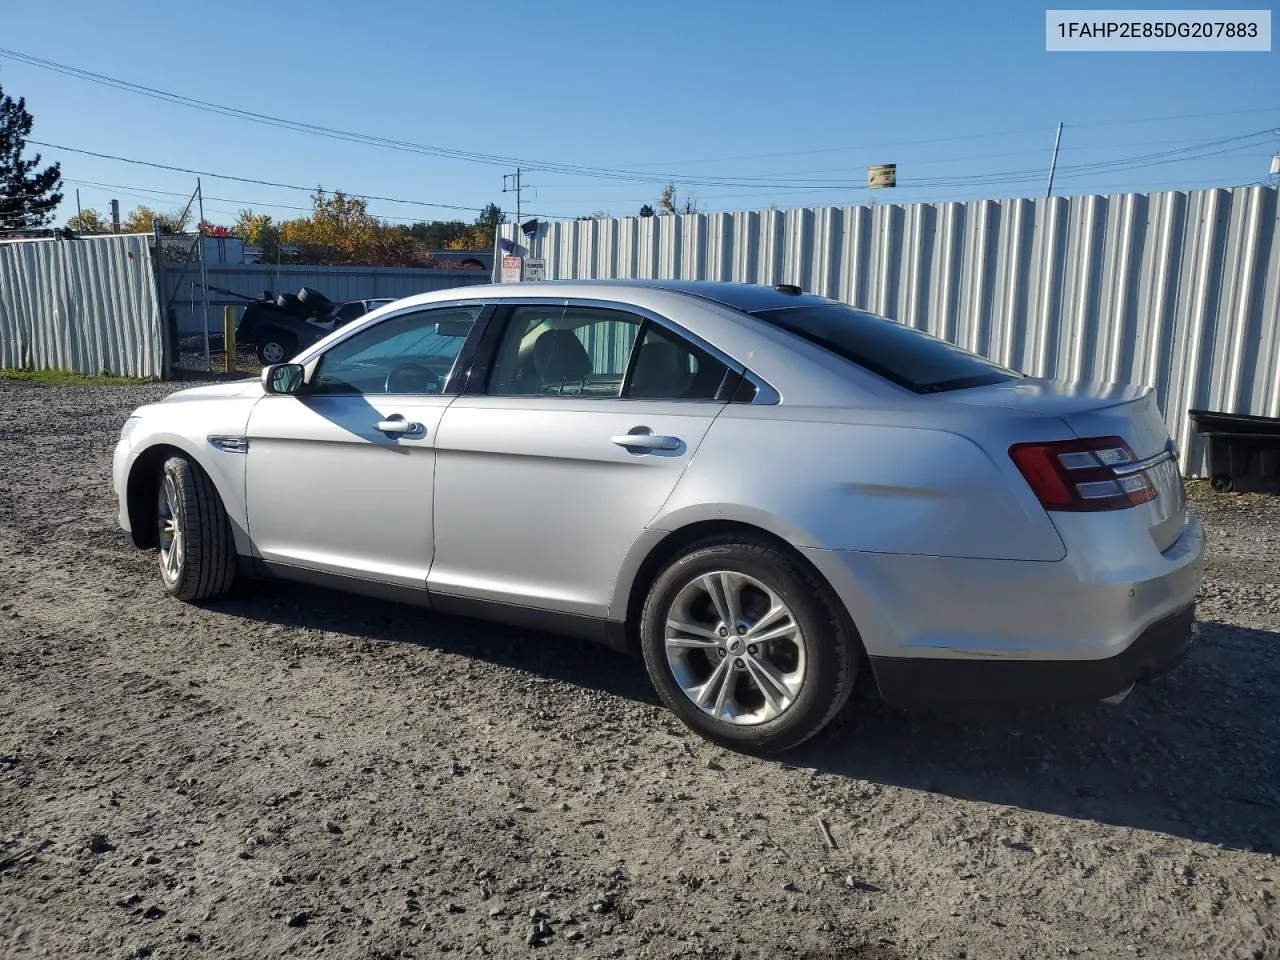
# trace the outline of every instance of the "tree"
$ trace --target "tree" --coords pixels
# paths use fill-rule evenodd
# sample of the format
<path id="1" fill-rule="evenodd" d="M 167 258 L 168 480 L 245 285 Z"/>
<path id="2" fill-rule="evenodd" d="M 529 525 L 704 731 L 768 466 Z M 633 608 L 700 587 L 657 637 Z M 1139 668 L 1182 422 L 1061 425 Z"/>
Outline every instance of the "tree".
<path id="1" fill-rule="evenodd" d="M 673 183 L 668 183 L 663 190 L 658 202 L 658 209 L 664 215 L 687 214 L 695 214 L 699 212 L 695 200 L 691 197 L 687 198 L 682 204 L 678 201 L 676 188 Z"/>
<path id="2" fill-rule="evenodd" d="M 86 208 L 78 214 L 69 218 L 66 225 L 68 229 L 78 233 L 97 234 L 108 234 L 112 232 L 111 225 L 103 215 L 94 208 Z"/>
<path id="3" fill-rule="evenodd" d="M 384 225 L 379 219 L 368 213 L 366 200 L 348 195 L 340 190 L 329 193 L 319 186 L 312 197 L 313 212 L 310 218 L 283 221 L 280 228 L 280 243 L 297 246 L 312 263 L 337 264 L 367 263 Z"/>
<path id="4" fill-rule="evenodd" d="M 157 226 L 162 234 L 181 233 L 190 221 L 190 210 L 161 213 L 153 210 L 145 205 L 138 205 L 121 223 L 121 233 L 154 233 Z"/>
<path id="5" fill-rule="evenodd" d="M 432 250 L 492 249 L 494 232 L 505 216 L 497 204 L 489 204 L 472 225 L 461 221 L 421 222 L 408 226 L 390 224 L 369 213 L 365 199 L 318 187 L 312 197 L 313 209 L 311 216 L 276 222 L 267 214 L 256 214 L 250 209 L 240 210 L 233 231 L 249 245 L 261 247 L 261 262 L 324 265 L 359 265 L 418 267 L 459 266 L 432 255 Z"/>
<path id="6" fill-rule="evenodd" d="M 457 219 L 453 221 L 437 221 L 429 222 L 421 221 L 410 225 L 408 229 L 413 238 L 429 249 L 445 249 L 449 243 L 463 237 L 470 238 L 475 227 Z"/>
<path id="7" fill-rule="evenodd" d="M 475 227 L 472 231 L 469 244 L 463 246 L 453 247 L 446 245 L 446 249 L 462 249 L 491 250 L 495 245 L 497 228 L 506 220 L 506 213 L 495 203 L 490 202 L 485 206 L 475 222 Z"/>
<path id="8" fill-rule="evenodd" d="M 639 216 L 643 218 L 653 217 L 655 215 L 655 211 L 653 207 L 646 203 L 639 209 Z"/>
<path id="9" fill-rule="evenodd" d="M 271 216 L 266 214 L 255 214 L 249 209 L 243 209 L 239 211 L 233 231 L 248 245 L 260 247 L 260 262 L 267 263 L 278 262 L 280 251 L 280 229 Z"/>
<path id="10" fill-rule="evenodd" d="M 41 227 L 49 222 L 62 199 L 60 165 L 55 163 L 40 170 L 41 155 L 37 153 L 28 160 L 22 157 L 33 124 L 32 115 L 26 110 L 25 97 L 15 101 L 4 93 L 0 85 L 0 229 L 29 229 Z"/>
<path id="11" fill-rule="evenodd" d="M 494 230 L 506 220 L 506 214 L 496 203 L 490 202 L 482 210 L 482 211 L 475 221 L 475 225 Z"/>

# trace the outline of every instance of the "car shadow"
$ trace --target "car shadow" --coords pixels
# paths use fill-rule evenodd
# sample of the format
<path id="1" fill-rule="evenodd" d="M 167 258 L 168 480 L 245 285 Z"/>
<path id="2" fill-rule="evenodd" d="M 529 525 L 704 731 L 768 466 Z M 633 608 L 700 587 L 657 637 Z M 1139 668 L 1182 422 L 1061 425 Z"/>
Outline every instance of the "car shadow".
<path id="1" fill-rule="evenodd" d="M 1090 704 L 1042 709 L 978 707 L 895 710 L 872 696 L 841 714 L 826 731 L 788 756 L 788 761 L 836 775 L 938 793 L 954 797 L 1180 836 L 1193 840 L 1268 853 L 1280 852 L 1280 679 L 1280 633 L 1205 622 L 1199 643 L 1172 672 L 1137 687 L 1122 705 Z"/>
<path id="2" fill-rule="evenodd" d="M 1136 689 L 1123 704 L 1044 708 L 962 707 L 900 711 L 881 702 L 865 670 L 852 702 L 820 735 L 774 761 L 855 780 L 1174 835 L 1233 848 L 1280 854 L 1280 672 L 1280 633 L 1206 622 L 1200 641 L 1174 671 Z M 301 585 L 249 583 L 209 606 L 229 615 L 272 624 L 338 632 L 375 642 L 424 646 L 648 704 L 659 703 L 639 660 L 587 641 L 488 623 Z"/>
<path id="3" fill-rule="evenodd" d="M 449 615 L 410 605 L 294 583 L 241 580 L 232 594 L 207 603 L 209 608 L 226 614 L 273 625 L 328 631 L 358 637 L 374 643 L 412 645 L 486 661 L 500 666 L 653 705 L 661 703 L 648 680 L 642 662 L 599 643 L 568 636 L 491 623 L 466 617 Z"/>

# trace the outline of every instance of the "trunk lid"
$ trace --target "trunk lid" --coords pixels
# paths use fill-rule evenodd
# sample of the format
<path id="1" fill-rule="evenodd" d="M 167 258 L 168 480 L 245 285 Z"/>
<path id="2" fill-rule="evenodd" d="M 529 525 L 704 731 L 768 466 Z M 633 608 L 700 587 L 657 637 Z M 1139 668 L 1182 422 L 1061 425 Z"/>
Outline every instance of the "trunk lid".
<path id="1" fill-rule="evenodd" d="M 1167 427 L 1149 387 L 1031 378 L 1025 378 L 994 385 L 958 391 L 945 395 L 951 402 L 1042 414 L 1059 418 L 1081 439 L 1116 436 L 1125 440 L 1137 460 L 1157 458 L 1174 448 Z M 1181 470 L 1176 456 L 1155 462 L 1143 472 L 1158 494 L 1154 500 L 1128 509 L 1143 512 L 1156 546 L 1163 552 L 1181 535 L 1186 509 Z"/>

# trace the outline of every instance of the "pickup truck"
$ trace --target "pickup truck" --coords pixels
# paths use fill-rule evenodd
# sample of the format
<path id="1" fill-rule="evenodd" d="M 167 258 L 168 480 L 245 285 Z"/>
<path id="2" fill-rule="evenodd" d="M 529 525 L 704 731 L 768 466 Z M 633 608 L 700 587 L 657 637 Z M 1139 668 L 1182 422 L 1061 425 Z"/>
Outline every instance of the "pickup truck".
<path id="1" fill-rule="evenodd" d="M 260 362 L 265 365 L 285 361 L 338 328 L 379 307 L 392 302 L 392 297 L 356 300 L 336 304 L 313 289 L 305 287 L 296 295 L 284 294 L 274 297 L 267 290 L 262 298 L 251 300 L 245 307 L 236 327 L 237 344 L 253 347 Z"/>

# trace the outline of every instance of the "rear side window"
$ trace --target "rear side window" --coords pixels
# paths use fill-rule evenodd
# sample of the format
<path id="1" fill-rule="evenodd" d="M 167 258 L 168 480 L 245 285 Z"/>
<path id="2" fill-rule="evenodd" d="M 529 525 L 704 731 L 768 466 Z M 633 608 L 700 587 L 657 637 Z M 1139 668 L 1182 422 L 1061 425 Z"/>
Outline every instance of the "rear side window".
<path id="1" fill-rule="evenodd" d="M 818 345 L 892 382 L 921 394 L 933 393 L 999 383 L 1021 377 L 1018 373 L 938 338 L 895 322 L 836 303 L 823 303 L 762 311 L 752 314 L 760 319 Z"/>
<path id="2" fill-rule="evenodd" d="M 725 365 L 705 351 L 657 325 L 648 324 L 634 362 L 626 396 L 632 399 L 683 400 L 716 400 L 728 369 Z"/>

